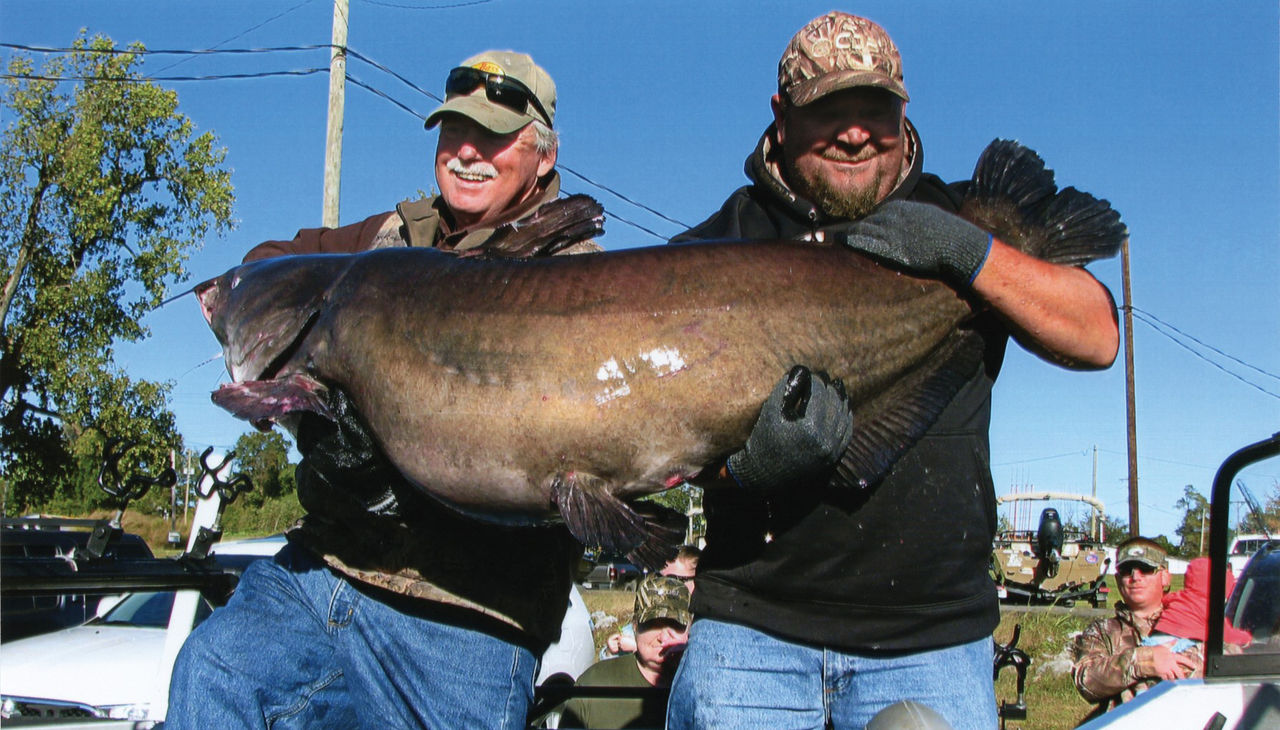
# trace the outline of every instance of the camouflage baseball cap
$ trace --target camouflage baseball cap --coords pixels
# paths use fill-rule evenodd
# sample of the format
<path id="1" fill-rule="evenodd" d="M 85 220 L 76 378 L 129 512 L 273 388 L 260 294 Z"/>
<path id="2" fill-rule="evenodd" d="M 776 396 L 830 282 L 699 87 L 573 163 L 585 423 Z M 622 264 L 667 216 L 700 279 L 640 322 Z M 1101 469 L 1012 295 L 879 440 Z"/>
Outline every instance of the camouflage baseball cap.
<path id="1" fill-rule="evenodd" d="M 688 627 L 692 618 L 690 610 L 690 592 L 680 577 L 649 574 L 638 584 L 633 617 L 634 624 L 639 627 L 650 621 L 663 618 L 672 620 Z"/>
<path id="2" fill-rule="evenodd" d="M 432 129 L 445 113 L 457 113 L 468 117 L 495 133 L 506 134 L 517 131 L 534 120 L 553 126 L 556 107 L 556 88 L 551 76 L 528 55 L 511 51 L 486 51 L 467 59 L 451 72 L 446 87 L 446 100 L 426 118 L 425 128 Z M 491 78 L 499 85 L 491 89 L 486 83 L 478 82 L 479 78 Z M 466 82 L 468 71 L 481 72 L 470 75 L 471 83 Z M 452 91 L 457 78 L 459 91 Z"/>
<path id="3" fill-rule="evenodd" d="M 833 11 L 810 22 L 792 38 L 779 63 L 779 92 L 794 105 L 803 106 L 835 91 L 866 86 L 886 89 L 906 101 L 910 99 L 903 83 L 902 63 L 899 51 L 887 32 L 879 25 L 865 18 Z"/>
<path id="4" fill-rule="evenodd" d="M 1143 565 L 1152 570 L 1167 567 L 1167 554 L 1158 544 L 1147 538 L 1138 537 L 1123 541 L 1116 549 L 1116 564 L 1117 570 L 1125 564 L 1136 563 Z"/>

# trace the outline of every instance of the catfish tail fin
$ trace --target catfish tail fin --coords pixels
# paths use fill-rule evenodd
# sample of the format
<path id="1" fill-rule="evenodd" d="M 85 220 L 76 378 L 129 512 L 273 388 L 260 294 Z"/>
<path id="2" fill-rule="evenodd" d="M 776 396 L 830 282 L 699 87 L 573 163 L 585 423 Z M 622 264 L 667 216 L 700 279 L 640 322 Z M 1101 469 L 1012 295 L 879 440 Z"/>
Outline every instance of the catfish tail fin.
<path id="1" fill-rule="evenodd" d="M 993 233 L 1003 241 L 1029 254 L 1053 263 L 1081 265 L 1097 259 L 1115 256 L 1127 235 L 1127 228 L 1109 202 L 1070 187 L 1058 191 L 1053 173 L 1035 152 L 1014 141 L 996 139 L 981 154 L 961 207 L 961 216 Z"/>

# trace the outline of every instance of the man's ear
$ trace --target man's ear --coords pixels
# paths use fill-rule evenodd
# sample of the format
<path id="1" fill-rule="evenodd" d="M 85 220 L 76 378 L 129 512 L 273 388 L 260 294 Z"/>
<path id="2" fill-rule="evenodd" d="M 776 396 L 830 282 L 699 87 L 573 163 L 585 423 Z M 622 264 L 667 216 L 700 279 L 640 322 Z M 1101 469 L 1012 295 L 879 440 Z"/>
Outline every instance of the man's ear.
<path id="1" fill-rule="evenodd" d="M 537 173 L 538 178 L 544 177 L 551 172 L 554 168 L 557 160 L 558 148 L 556 148 L 547 153 L 541 155 L 538 166 Z"/>
<path id="2" fill-rule="evenodd" d="M 785 125 L 784 122 L 787 105 L 778 93 L 771 97 L 771 106 L 779 144 L 784 144 Z"/>

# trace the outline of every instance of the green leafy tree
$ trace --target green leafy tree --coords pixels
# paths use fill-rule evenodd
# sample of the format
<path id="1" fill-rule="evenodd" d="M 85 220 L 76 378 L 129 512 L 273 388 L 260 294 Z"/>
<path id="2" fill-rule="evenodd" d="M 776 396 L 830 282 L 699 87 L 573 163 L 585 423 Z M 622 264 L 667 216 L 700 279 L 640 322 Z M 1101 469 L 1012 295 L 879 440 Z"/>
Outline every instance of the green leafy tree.
<path id="1" fill-rule="evenodd" d="M 0 102 L 7 123 L 0 141 L 0 392 L 0 464 L 6 489 L 6 509 L 15 510 L 76 493 L 75 482 L 101 454 L 101 440 L 110 437 L 137 442 L 127 460 L 146 473 L 154 473 L 180 445 L 167 403 L 169 385 L 130 378 L 114 361 L 114 342 L 141 340 L 149 334 L 140 319 L 163 299 L 167 286 L 185 280 L 184 261 L 209 233 L 230 230 L 233 198 L 229 172 L 223 168 L 225 154 L 210 133 L 197 134 L 191 121 L 177 111 L 177 95 L 142 79 L 139 54 L 117 52 L 109 38 L 81 36 L 68 56 L 52 58 L 37 74 L 30 59 L 16 55 L 9 64 Z"/>
<path id="2" fill-rule="evenodd" d="M 289 444 L 279 431 L 273 430 L 265 432 L 255 431 L 243 434 L 237 440 L 234 447 L 237 471 L 248 476 L 253 484 L 253 489 L 244 496 L 247 504 L 262 504 L 265 500 L 277 498 L 284 494 L 296 491 L 292 466 L 288 461 Z"/>
<path id="3" fill-rule="evenodd" d="M 1108 545 L 1116 545 L 1130 537 L 1127 520 L 1115 516 L 1107 515 L 1102 519 L 1102 528 L 1103 542 Z"/>
<path id="4" fill-rule="evenodd" d="M 671 510 L 672 526 L 692 532 L 691 542 L 696 542 L 697 538 L 705 534 L 705 518 L 701 511 L 702 501 L 702 490 L 685 482 L 677 487 L 646 497 L 646 501 L 651 501 Z M 685 516 L 683 520 L 679 519 L 681 515 Z M 687 533 L 685 538 L 691 538 Z"/>
<path id="5" fill-rule="evenodd" d="M 1184 496 L 1175 503 L 1175 507 L 1183 512 L 1182 524 L 1175 531 L 1181 541 L 1176 554 L 1189 558 L 1205 554 L 1208 549 L 1209 502 L 1207 498 L 1201 494 L 1191 485 L 1185 485 Z"/>

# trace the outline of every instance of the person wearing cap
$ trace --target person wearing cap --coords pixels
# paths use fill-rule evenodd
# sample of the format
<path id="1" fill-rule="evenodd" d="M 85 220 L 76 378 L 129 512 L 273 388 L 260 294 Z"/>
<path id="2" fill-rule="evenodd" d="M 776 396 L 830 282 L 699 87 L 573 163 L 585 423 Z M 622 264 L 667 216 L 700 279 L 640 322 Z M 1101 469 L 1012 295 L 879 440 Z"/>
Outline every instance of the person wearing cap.
<path id="1" fill-rule="evenodd" d="M 1116 547 L 1116 579 L 1121 602 L 1116 605 L 1114 617 L 1094 621 L 1075 640 L 1072 647 L 1072 674 L 1077 690 L 1083 698 L 1097 705 L 1087 718 L 1095 717 L 1126 701 L 1162 680 L 1190 677 L 1203 671 L 1203 654 L 1199 647 L 1192 647 L 1185 653 L 1176 653 L 1168 645 L 1143 646 L 1144 640 L 1150 637 L 1163 612 L 1163 598 L 1171 583 L 1166 554 L 1160 545 L 1145 537 L 1134 537 Z"/>
<path id="2" fill-rule="evenodd" d="M 987 570 L 996 523 L 988 438 L 992 388 L 1010 333 L 1025 347 L 1057 364 L 1083 369 L 1108 367 L 1120 341 L 1113 302 L 1107 289 L 1082 268 L 1055 265 L 1025 256 L 955 215 L 961 189 L 923 171 L 924 143 L 905 113 L 908 98 L 900 53 L 885 29 L 867 19 L 834 11 L 811 21 L 792 38 L 780 59 L 772 122 L 745 164 L 750 183 L 734 192 L 718 212 L 672 242 L 759 238 L 833 241 L 866 250 L 884 263 L 914 275 L 940 279 L 980 305 L 973 325 L 986 354 L 932 427 L 904 454 L 883 480 L 854 495 L 826 490 L 831 468 L 852 438 L 846 423 L 787 416 L 780 398 L 767 400 L 743 451 L 730 455 L 723 469 L 703 479 L 705 489 L 706 544 L 697 575 L 689 646 L 672 689 L 668 727 L 863 727 L 876 712 L 897 701 L 912 700 L 933 708 L 957 728 L 996 727 L 991 638 L 1000 610 Z M 806 410 L 824 414 L 841 404 L 841 389 L 813 377 Z"/>
<path id="3" fill-rule="evenodd" d="M 689 608 L 690 592 L 684 580 L 674 575 L 649 574 L 637 586 L 633 620 L 637 628 L 635 653 L 599 661 L 584 672 L 574 685 L 583 687 L 668 687 L 678 664 L 687 639 L 688 627 L 692 618 Z M 660 695 L 641 698 L 575 697 L 563 704 L 559 727 L 600 728 L 663 728 L 666 711 L 665 697 Z"/>
<path id="4" fill-rule="evenodd" d="M 381 452 L 344 394 L 335 390 L 330 405 L 337 422 L 307 415 L 298 426 L 298 497 L 307 514 L 288 532 L 289 544 L 272 560 L 259 561 L 245 572 L 231 601 L 194 630 L 175 663 L 167 722 L 170 727 L 337 727 L 524 728 L 540 655 L 559 635 L 582 546 L 562 527 L 512 528 L 480 522 L 453 512 L 409 486 Z M 420 246 L 462 251 L 481 246 L 501 223 L 527 219 L 558 195 L 555 83 L 526 54 L 493 50 L 470 58 L 449 73 L 444 103 L 427 117 L 426 128 L 440 127 L 434 167 L 440 193 L 340 228 L 302 230 L 292 240 L 264 242 L 246 254 L 245 261 L 293 254 L 354 252 L 389 246 Z M 590 240 L 576 242 L 559 252 L 599 250 Z"/>
<path id="5" fill-rule="evenodd" d="M 695 545 L 687 544 L 681 546 L 674 557 L 659 571 L 661 575 L 677 577 L 683 582 L 692 594 L 697 565 L 702 550 Z M 623 626 L 621 630 L 607 637 L 598 657 L 603 660 L 625 653 L 635 652 L 636 648 L 636 639 L 633 621 Z"/>
<path id="6" fill-rule="evenodd" d="M 526 54 L 507 51 L 487 51 L 467 59 L 448 74 L 445 102 L 426 118 L 426 129 L 440 128 L 433 171 L 440 194 L 398 204 L 395 210 L 382 212 L 343 227 L 302 229 L 289 241 L 267 241 L 251 249 L 243 260 L 248 261 L 290 254 L 355 252 L 390 246 L 430 246 L 450 250 L 467 250 L 481 245 L 499 224 L 527 218 L 542 204 L 558 199 L 561 179 L 555 169 L 559 142 L 553 128 L 556 109 L 556 90 L 552 78 Z M 592 241 L 571 245 L 566 254 L 600 250 Z"/>

